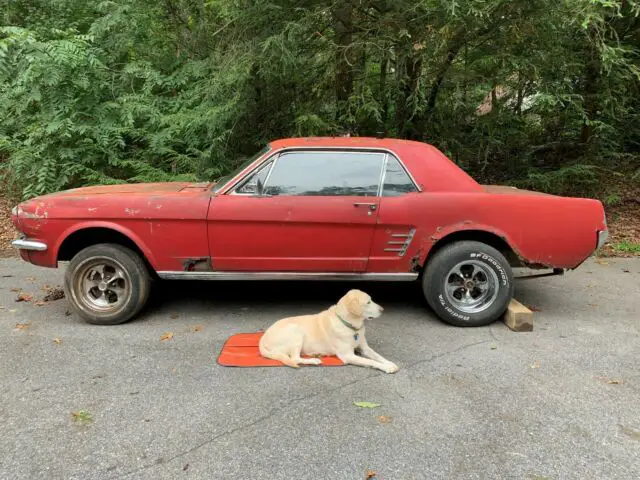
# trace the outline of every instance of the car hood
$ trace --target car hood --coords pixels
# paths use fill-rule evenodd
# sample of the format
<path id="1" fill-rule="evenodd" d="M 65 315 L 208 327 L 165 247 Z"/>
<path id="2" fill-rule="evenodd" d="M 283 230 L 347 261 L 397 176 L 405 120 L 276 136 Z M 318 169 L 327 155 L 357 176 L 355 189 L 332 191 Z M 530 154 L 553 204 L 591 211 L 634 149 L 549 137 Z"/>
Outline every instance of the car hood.
<path id="1" fill-rule="evenodd" d="M 210 189 L 215 184 L 211 182 L 196 183 L 184 182 L 165 182 L 161 183 L 118 184 L 114 185 L 104 185 L 78 188 L 56 192 L 39 198 L 50 197 L 71 196 L 76 197 L 80 196 L 109 195 L 139 194 L 150 195 L 154 195 L 184 191 L 205 191 Z"/>

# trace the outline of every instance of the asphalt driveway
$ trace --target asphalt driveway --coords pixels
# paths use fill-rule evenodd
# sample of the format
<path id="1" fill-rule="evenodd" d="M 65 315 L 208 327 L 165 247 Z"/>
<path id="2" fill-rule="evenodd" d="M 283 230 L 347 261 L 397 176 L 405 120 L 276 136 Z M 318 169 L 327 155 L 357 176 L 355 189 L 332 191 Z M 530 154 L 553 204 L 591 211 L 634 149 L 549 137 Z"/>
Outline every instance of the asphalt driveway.
<path id="1" fill-rule="evenodd" d="M 234 333 L 261 330 L 283 316 L 317 311 L 335 302 L 352 284 L 282 283 L 164 283 L 143 316 L 134 322 L 114 327 L 91 326 L 68 314 L 65 299 L 39 304 L 43 287 L 60 285 L 63 271 L 36 268 L 14 259 L 0 260 L 0 479 L 208 478 L 213 479 L 364 479 L 368 473 L 375 479 L 640 479 L 640 260 L 610 259 L 606 265 L 592 261 L 563 277 L 518 282 L 516 298 L 537 309 L 534 333 L 512 333 L 501 323 L 475 329 L 452 328 L 436 320 L 421 299 L 417 286 L 404 284 L 358 284 L 385 307 L 385 314 L 368 327 L 369 344 L 401 367 L 395 376 L 359 367 L 234 369 L 220 367 L 214 362 L 225 340 Z M 355 407 L 354 400 L 381 404 L 373 410 Z M 31 301 L 15 302 L 20 292 L 33 295 Z M 173 338 L 160 340 L 168 332 Z"/>

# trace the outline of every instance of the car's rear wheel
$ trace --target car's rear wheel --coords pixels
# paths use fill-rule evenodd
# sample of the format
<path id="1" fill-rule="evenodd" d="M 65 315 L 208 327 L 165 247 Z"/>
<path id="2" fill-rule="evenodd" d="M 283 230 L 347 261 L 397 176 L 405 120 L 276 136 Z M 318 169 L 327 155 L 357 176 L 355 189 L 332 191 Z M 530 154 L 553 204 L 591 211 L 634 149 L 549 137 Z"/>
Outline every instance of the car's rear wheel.
<path id="1" fill-rule="evenodd" d="M 511 267 L 505 257 L 496 249 L 483 243 L 472 241 L 460 241 L 445 246 L 436 252 L 427 264 L 422 283 L 424 294 L 430 306 L 441 319 L 447 323 L 457 326 L 469 327 L 486 325 L 498 319 L 505 311 L 513 294 L 514 285 Z"/>
<path id="2" fill-rule="evenodd" d="M 65 293 L 74 311 L 89 323 L 101 325 L 113 325 L 123 323 L 134 317 L 144 306 L 149 296 L 151 281 L 146 265 L 137 253 L 126 247 L 115 244 L 98 244 L 83 249 L 72 258 L 65 274 Z"/>

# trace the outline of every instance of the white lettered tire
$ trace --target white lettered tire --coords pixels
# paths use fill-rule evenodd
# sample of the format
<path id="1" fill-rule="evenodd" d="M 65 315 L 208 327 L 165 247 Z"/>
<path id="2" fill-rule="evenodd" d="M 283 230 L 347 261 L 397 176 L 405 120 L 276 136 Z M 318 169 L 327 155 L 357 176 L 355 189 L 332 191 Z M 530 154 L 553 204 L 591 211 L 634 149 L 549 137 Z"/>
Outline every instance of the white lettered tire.
<path id="1" fill-rule="evenodd" d="M 513 295 L 514 285 L 512 269 L 504 256 L 498 250 L 484 243 L 473 241 L 459 241 L 445 246 L 436 252 L 427 264 L 422 281 L 423 292 L 428 303 L 441 320 L 452 325 L 464 327 L 471 327 L 487 325 L 498 319 L 505 311 Z"/>

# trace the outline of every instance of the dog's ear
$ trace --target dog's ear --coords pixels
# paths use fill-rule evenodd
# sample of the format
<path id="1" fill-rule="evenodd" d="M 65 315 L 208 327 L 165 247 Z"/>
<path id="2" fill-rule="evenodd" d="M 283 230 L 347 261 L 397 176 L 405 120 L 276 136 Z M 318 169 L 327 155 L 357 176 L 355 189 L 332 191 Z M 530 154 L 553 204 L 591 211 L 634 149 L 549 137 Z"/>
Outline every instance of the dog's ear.
<path id="1" fill-rule="evenodd" d="M 364 296 L 361 291 L 355 290 L 351 290 L 345 295 L 344 300 L 345 306 L 348 312 L 352 315 L 356 317 L 362 317 L 364 314 Z"/>

